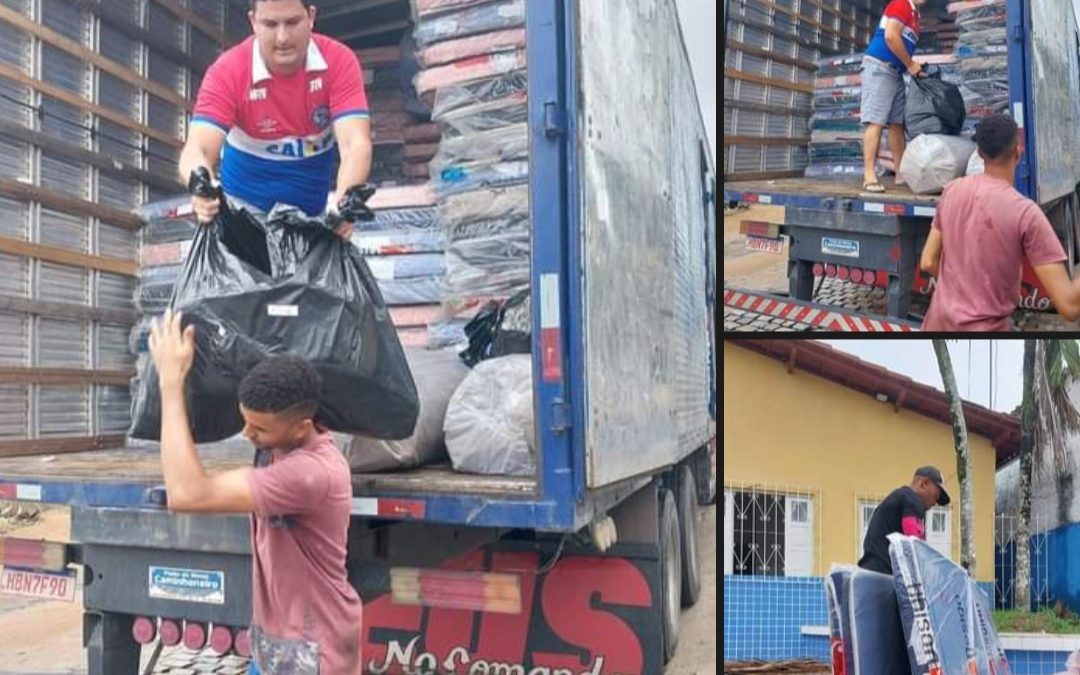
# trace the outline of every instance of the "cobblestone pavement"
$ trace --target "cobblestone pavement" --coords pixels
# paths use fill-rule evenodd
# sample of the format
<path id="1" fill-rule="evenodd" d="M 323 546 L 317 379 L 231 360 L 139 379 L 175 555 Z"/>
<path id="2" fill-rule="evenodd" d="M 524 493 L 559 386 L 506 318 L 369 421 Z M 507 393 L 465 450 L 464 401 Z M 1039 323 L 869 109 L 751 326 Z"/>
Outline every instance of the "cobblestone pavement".
<path id="1" fill-rule="evenodd" d="M 208 649 L 200 652 L 189 650 L 181 646 L 164 649 L 155 666 L 153 673 L 157 675 L 199 675 L 204 673 L 222 675 L 242 675 L 248 671 L 248 659 L 233 655 L 221 656 Z"/>

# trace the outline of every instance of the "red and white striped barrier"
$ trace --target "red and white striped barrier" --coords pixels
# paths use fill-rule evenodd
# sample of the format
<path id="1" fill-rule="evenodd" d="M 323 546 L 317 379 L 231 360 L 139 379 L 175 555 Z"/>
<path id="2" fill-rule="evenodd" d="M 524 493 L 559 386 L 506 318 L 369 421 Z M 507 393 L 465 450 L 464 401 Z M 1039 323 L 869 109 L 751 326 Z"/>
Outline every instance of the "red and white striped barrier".
<path id="1" fill-rule="evenodd" d="M 840 332 L 914 332 L 918 329 L 912 324 L 880 318 L 874 318 L 838 311 L 834 309 L 756 293 L 731 289 L 725 289 L 724 306 L 809 325 L 811 327 Z"/>

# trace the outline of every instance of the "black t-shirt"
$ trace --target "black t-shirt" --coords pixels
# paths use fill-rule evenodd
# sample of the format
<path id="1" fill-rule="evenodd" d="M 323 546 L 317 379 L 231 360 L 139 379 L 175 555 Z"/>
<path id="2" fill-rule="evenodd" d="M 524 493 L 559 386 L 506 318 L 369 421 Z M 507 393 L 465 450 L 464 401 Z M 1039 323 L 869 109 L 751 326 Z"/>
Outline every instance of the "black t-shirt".
<path id="1" fill-rule="evenodd" d="M 869 522 L 863 548 L 864 554 L 858 563 L 859 567 L 881 573 L 892 574 L 892 567 L 887 536 L 894 532 L 903 533 L 902 519 L 906 517 L 915 517 L 922 523 L 925 518 L 926 508 L 919 496 L 908 485 L 895 490 L 886 497 L 875 510 Z"/>

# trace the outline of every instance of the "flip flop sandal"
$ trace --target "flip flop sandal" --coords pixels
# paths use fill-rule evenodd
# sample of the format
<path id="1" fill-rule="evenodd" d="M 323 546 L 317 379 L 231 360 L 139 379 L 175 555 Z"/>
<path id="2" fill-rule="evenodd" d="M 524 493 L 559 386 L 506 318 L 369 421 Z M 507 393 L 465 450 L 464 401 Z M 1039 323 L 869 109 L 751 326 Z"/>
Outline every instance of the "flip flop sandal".
<path id="1" fill-rule="evenodd" d="M 880 194 L 881 193 L 885 193 L 886 191 L 885 187 L 878 182 L 871 183 L 864 183 L 863 188 L 864 192 Z"/>

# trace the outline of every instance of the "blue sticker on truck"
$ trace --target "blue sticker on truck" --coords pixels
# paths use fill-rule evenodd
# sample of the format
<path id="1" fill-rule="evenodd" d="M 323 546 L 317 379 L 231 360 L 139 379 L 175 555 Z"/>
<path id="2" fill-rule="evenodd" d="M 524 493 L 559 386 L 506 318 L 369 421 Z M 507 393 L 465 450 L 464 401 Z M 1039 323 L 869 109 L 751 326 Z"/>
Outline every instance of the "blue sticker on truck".
<path id="1" fill-rule="evenodd" d="M 205 570 L 149 566 L 149 596 L 153 598 L 222 605 L 225 601 L 225 576 L 223 571 Z"/>
<path id="2" fill-rule="evenodd" d="M 822 238 L 821 252 L 824 254 L 854 258 L 859 258 L 860 254 L 860 241 L 827 237 Z"/>

